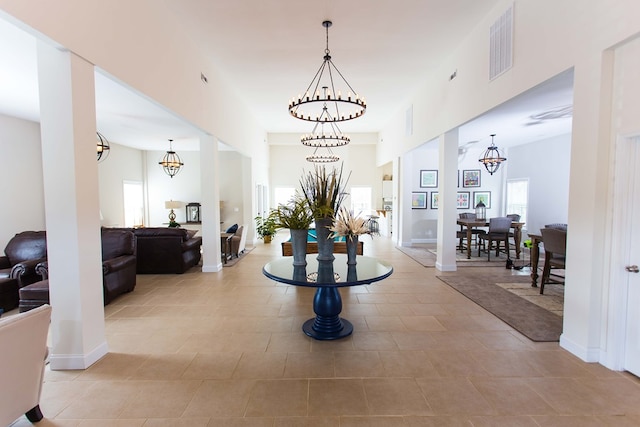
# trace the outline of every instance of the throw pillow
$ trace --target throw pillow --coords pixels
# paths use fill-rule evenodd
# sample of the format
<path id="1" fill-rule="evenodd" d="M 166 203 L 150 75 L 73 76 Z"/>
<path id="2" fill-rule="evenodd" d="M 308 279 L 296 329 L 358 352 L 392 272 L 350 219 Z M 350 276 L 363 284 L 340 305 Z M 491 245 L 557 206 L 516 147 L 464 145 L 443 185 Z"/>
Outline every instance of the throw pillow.
<path id="1" fill-rule="evenodd" d="M 192 238 L 198 231 L 199 230 L 194 230 L 188 229 L 186 230 L 187 236 L 187 240 Z"/>
<path id="2" fill-rule="evenodd" d="M 236 232 L 238 228 L 238 224 L 235 224 L 231 226 L 226 230 L 226 233 L 234 233 Z"/>

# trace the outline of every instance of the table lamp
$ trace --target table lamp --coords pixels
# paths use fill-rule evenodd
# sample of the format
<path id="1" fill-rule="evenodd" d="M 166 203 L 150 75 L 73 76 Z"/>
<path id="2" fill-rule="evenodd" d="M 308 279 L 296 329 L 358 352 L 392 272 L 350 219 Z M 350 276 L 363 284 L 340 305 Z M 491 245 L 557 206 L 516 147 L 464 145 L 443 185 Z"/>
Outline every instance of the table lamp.
<path id="1" fill-rule="evenodd" d="M 179 224 L 175 222 L 176 216 L 174 209 L 177 209 L 181 207 L 181 202 L 177 201 L 169 200 L 171 201 L 165 201 L 165 207 L 166 209 L 170 209 L 169 218 L 169 227 L 175 227 L 179 226 Z"/>

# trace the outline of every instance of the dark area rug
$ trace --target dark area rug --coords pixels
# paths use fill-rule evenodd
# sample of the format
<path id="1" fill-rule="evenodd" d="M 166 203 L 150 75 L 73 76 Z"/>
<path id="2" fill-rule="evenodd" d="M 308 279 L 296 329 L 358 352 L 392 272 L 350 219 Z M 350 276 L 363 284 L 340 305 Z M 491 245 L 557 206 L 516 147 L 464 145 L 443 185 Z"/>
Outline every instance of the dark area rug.
<path id="1" fill-rule="evenodd" d="M 530 276 L 525 276 L 483 275 L 476 274 L 472 275 L 454 275 L 438 276 L 439 279 L 471 300 L 493 314 L 512 327 L 533 341 L 540 342 L 551 342 L 558 341 L 562 332 L 562 317 L 555 314 L 513 293 L 496 284 L 509 282 L 516 283 L 530 283 Z"/>
<path id="2" fill-rule="evenodd" d="M 227 262 L 222 264 L 225 267 L 231 267 L 235 265 L 247 256 L 254 248 L 252 247 L 246 247 L 244 251 L 237 256 L 239 257 L 235 257 L 227 260 Z"/>
<path id="3" fill-rule="evenodd" d="M 473 248 L 471 260 L 466 258 L 466 252 L 456 251 L 456 262 L 458 267 L 504 267 L 507 259 L 506 254 L 501 253 L 496 258 L 495 253 L 491 253 L 491 260 L 487 262 L 487 256 L 486 252 L 482 253 L 478 258 L 477 254 L 477 250 Z M 435 267 L 436 260 L 437 256 L 434 244 L 415 244 L 410 247 L 403 247 L 397 246 L 396 248 L 425 267 Z M 512 252 L 512 259 L 515 264 L 520 265 L 527 263 L 530 256 L 528 252 L 526 254 L 521 253 L 522 259 L 515 259 L 515 256 Z"/>

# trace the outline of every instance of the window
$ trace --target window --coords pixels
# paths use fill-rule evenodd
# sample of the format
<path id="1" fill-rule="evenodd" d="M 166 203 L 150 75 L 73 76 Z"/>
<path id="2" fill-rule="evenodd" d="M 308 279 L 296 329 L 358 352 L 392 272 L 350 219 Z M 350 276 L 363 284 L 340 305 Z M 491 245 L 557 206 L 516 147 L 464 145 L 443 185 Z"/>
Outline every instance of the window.
<path id="1" fill-rule="evenodd" d="M 527 222 L 528 192 L 528 179 L 516 179 L 512 180 L 507 180 L 506 197 L 506 214 L 516 214 L 520 215 L 520 222 Z"/>
<path id="2" fill-rule="evenodd" d="M 144 225 L 144 219 L 143 186 L 141 182 L 124 181 L 123 184 L 124 206 L 124 227 L 138 227 Z"/>
<path id="3" fill-rule="evenodd" d="M 275 207 L 279 206 L 280 204 L 285 205 L 294 197 L 295 193 L 295 187 L 276 187 L 274 190 Z"/>
<path id="4" fill-rule="evenodd" d="M 351 208 L 356 215 L 363 216 L 367 216 L 371 214 L 372 206 L 372 187 L 352 187 L 350 195 L 351 203 Z"/>

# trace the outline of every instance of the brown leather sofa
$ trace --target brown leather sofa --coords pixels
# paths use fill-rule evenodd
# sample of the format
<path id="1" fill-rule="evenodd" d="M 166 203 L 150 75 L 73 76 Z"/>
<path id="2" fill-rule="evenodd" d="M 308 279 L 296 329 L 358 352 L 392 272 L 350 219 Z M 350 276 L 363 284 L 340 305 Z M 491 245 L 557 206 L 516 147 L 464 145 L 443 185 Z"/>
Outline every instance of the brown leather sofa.
<path id="1" fill-rule="evenodd" d="M 178 228 L 151 227 L 134 229 L 137 240 L 137 274 L 168 274 L 172 273 L 181 274 L 198 264 L 201 258 L 202 237 L 198 236 L 193 236 L 189 230 Z"/>
<path id="2" fill-rule="evenodd" d="M 101 239 L 102 251 L 103 289 L 104 305 L 108 304 L 121 294 L 133 291 L 136 285 L 136 244 L 137 240 L 132 231 L 120 229 L 102 229 Z M 48 264 L 47 261 L 37 264 L 36 269 L 42 280 L 19 289 L 19 311 L 24 312 L 49 302 L 49 275 Z"/>
<path id="3" fill-rule="evenodd" d="M 39 276 L 35 271 L 35 266 L 40 262 L 45 261 L 47 256 L 46 239 L 46 231 L 26 231 L 17 234 L 10 240 L 5 249 L 5 255 L 0 257 L 0 279 L 9 278 L 17 279 L 18 287 L 22 287 L 40 280 Z"/>

